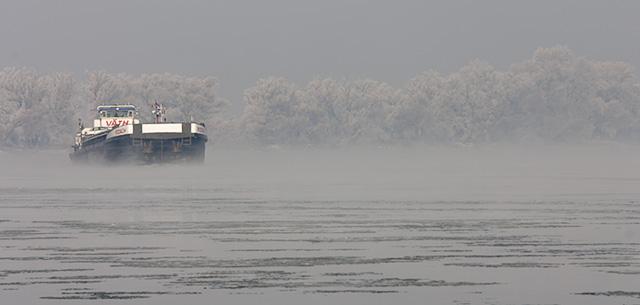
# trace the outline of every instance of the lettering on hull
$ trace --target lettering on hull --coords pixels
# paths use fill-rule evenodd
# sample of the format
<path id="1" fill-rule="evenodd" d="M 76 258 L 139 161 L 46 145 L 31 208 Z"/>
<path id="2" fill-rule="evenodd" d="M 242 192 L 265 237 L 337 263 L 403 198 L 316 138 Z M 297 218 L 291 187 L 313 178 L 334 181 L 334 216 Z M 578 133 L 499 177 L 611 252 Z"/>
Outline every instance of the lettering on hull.
<path id="1" fill-rule="evenodd" d="M 101 122 L 107 127 L 124 126 L 131 124 L 130 120 L 126 119 L 105 119 Z"/>

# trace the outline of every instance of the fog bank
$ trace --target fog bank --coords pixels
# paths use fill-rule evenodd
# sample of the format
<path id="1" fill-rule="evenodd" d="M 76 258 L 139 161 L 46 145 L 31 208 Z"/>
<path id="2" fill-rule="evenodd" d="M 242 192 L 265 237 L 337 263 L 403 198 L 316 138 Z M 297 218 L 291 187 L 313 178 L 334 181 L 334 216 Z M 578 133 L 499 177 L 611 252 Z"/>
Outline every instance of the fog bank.
<path id="1" fill-rule="evenodd" d="M 410 200 L 415 197 L 424 200 L 493 200 L 497 201 L 522 200 L 563 200 L 565 196 L 597 198 L 637 196 L 640 188 L 640 146 L 632 145 L 609 144 L 601 145 L 560 146 L 556 145 L 532 147 L 512 146 L 450 147 L 439 146 L 415 148 L 367 149 L 360 148 L 333 150 L 299 149 L 235 150 L 210 149 L 204 166 L 165 165 L 161 166 L 74 166 L 67 159 L 67 152 L 58 150 L 25 153 L 3 152 L 0 159 L 0 185 L 5 189 L 113 189 L 117 198 L 117 192 L 165 192 L 177 187 L 199 191 L 232 190 L 229 196 L 257 195 L 261 198 L 296 199 Z"/>

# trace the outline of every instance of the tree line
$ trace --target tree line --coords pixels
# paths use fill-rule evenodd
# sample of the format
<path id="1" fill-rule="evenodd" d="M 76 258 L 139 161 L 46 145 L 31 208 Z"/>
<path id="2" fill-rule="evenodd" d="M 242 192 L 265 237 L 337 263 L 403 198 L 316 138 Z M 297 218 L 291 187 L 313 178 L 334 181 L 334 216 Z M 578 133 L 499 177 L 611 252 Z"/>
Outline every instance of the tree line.
<path id="1" fill-rule="evenodd" d="M 245 108 L 240 115 L 230 115 L 229 101 L 219 96 L 217 79 L 212 77 L 192 77 L 170 74 L 129 75 L 94 71 L 79 80 L 66 73 L 42 73 L 26 68 L 6 68 L 0 72 L 0 146 L 19 147 L 41 147 L 67 145 L 77 128 L 77 118 L 93 118 L 96 105 L 115 102 L 137 104 L 144 119 L 149 119 L 146 107 L 157 101 L 167 106 L 169 120 L 193 119 L 206 122 L 212 141 L 223 144 L 318 146 L 424 144 L 472 144 L 502 142 L 538 142 L 639 141 L 640 137 L 640 83 L 631 66 L 621 62 L 597 61 L 578 56 L 565 47 L 539 48 L 529 60 L 515 64 L 505 71 L 501 71 L 482 61 L 472 61 L 456 72 L 446 75 L 433 71 L 424 72 L 400 87 L 369 79 L 347 80 L 320 77 L 301 86 L 278 76 L 261 79 L 244 93 Z"/>

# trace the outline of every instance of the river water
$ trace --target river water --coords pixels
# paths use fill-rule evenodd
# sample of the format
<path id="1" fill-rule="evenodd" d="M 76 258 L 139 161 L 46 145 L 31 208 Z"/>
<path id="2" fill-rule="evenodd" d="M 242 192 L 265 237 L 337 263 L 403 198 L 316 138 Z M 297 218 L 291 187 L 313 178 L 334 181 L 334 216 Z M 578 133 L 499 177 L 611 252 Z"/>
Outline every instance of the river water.
<path id="1" fill-rule="evenodd" d="M 261 150 L 210 151 L 204 166 L 87 167 L 70 165 L 64 151 L 0 152 L 0 304 L 498 304 L 640 304 L 640 146 L 602 145 L 598 146 L 521 148 L 515 147 L 318 150 Z"/>

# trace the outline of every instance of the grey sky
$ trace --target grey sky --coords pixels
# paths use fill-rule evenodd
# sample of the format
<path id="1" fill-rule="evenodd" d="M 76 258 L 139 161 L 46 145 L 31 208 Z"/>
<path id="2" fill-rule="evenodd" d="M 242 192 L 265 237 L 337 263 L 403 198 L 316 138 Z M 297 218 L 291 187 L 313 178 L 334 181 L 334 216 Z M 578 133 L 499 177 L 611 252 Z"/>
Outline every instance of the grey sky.
<path id="1" fill-rule="evenodd" d="M 349 77 L 370 77 L 398 85 L 424 70 L 433 69 L 449 72 L 457 69 L 470 60 L 479 58 L 501 68 L 530 57 L 538 46 L 566 45 L 578 53 L 596 59 L 621 60 L 640 67 L 640 1 L 366 1 L 362 0 L 194 1 L 152 1 L 118 0 L 103 1 L 1 0 L 0 5 L 0 66 L 28 66 L 44 71 L 66 71 L 80 74 L 85 70 L 103 69 L 113 72 L 147 73 L 160 72 L 216 76 L 220 80 L 223 95 L 237 102 L 242 97 L 242 90 L 253 85 L 258 78 L 272 75 L 283 76 L 300 83 L 318 76 Z"/>

